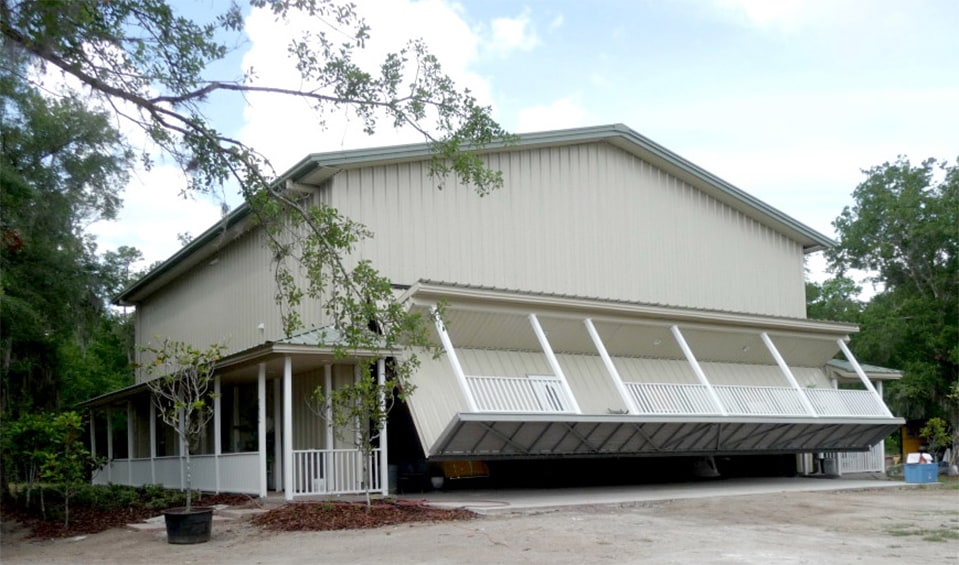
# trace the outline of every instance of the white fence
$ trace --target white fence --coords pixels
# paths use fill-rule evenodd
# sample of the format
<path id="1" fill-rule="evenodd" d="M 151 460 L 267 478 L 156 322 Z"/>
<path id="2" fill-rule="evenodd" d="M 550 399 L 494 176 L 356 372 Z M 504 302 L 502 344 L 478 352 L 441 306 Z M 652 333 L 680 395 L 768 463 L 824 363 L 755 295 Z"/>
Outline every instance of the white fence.
<path id="1" fill-rule="evenodd" d="M 381 490 L 380 480 L 379 449 L 374 449 L 364 469 L 362 452 L 355 449 L 335 449 L 331 450 L 294 450 L 293 483 L 293 496 L 343 494 L 355 494 Z"/>
<path id="2" fill-rule="evenodd" d="M 550 376 L 507 377 L 468 376 L 466 379 L 478 410 L 485 412 L 546 413 L 560 413 L 573 412 L 572 404 L 565 391 L 559 378 Z"/>
<path id="3" fill-rule="evenodd" d="M 866 452 L 843 452 L 839 453 L 839 463 L 841 473 L 885 472 L 885 456 L 884 443 L 881 441 Z"/>

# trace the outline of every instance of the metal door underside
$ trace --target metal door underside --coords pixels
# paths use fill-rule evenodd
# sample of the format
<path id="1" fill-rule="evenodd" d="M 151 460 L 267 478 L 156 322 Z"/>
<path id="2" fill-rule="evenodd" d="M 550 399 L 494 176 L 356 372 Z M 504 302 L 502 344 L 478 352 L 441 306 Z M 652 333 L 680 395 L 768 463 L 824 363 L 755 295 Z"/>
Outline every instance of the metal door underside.
<path id="1" fill-rule="evenodd" d="M 514 459 L 574 457 L 726 455 L 747 454 L 852 451 L 865 451 L 899 427 L 902 421 L 896 419 L 746 418 L 633 417 L 621 415 L 604 416 L 477 414 L 462 413 L 457 415 L 429 451 L 430 459 Z"/>

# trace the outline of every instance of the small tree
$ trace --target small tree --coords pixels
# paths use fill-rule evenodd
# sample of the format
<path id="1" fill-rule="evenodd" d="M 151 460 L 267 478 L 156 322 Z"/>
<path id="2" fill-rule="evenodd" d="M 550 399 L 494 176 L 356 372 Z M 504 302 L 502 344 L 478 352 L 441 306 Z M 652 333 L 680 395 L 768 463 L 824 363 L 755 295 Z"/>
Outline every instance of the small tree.
<path id="1" fill-rule="evenodd" d="M 216 343 L 204 350 L 198 349 L 189 344 L 165 338 L 159 347 L 144 346 L 144 351 L 154 356 L 154 360 L 148 364 L 146 370 L 153 379 L 148 382 L 159 414 L 163 422 L 172 427 L 179 437 L 185 458 L 186 486 L 186 512 L 192 511 L 192 480 L 190 455 L 213 415 L 213 401 L 215 397 L 212 388 L 215 366 L 225 346 Z"/>
<path id="2" fill-rule="evenodd" d="M 951 446 L 953 438 L 948 429 L 948 423 L 942 418 L 936 417 L 931 419 L 921 428 L 919 436 L 927 441 L 929 449 L 938 459 L 942 459 L 943 452 L 946 448 Z"/>
<path id="3" fill-rule="evenodd" d="M 352 383 L 332 389 L 328 395 L 321 386 L 314 390 L 307 404 L 314 413 L 329 420 L 339 438 L 352 444 L 362 455 L 362 475 L 367 507 L 371 507 L 371 496 L 372 486 L 370 461 L 376 445 L 386 424 L 388 415 L 397 400 L 403 400 L 412 389 L 412 385 L 404 381 L 405 388 L 400 389 L 400 379 L 395 378 L 395 369 L 391 370 L 383 383 L 379 383 L 368 364 L 361 364 L 359 378 Z"/>
<path id="4" fill-rule="evenodd" d="M 64 526 L 69 527 L 69 506 L 71 498 L 84 486 L 91 472 L 101 467 L 104 461 L 93 456 L 83 443 L 83 420 L 79 414 L 71 411 L 56 415 L 51 421 L 52 441 L 44 456 L 40 476 L 51 484 L 51 488 L 59 492 L 64 498 Z"/>

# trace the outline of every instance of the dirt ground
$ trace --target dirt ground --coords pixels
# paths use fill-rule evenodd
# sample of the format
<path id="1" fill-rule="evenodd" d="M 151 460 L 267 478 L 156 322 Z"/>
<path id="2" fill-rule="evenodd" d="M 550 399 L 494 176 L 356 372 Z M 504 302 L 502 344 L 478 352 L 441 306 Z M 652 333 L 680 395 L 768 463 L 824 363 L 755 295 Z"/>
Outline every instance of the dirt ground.
<path id="1" fill-rule="evenodd" d="M 246 521 L 215 523 L 213 539 L 209 543 L 189 546 L 167 545 L 163 533 L 117 529 L 73 540 L 35 542 L 22 539 L 22 534 L 5 524 L 0 543 L 1 563 L 227 563 L 236 564 L 301 563 L 445 563 L 455 564 L 546 563 L 552 565 L 594 563 L 723 564 L 911 564 L 916 563 L 959 564 L 959 491 L 953 486 L 867 490 L 718 497 L 612 506 L 590 506 L 544 512 L 487 516 L 464 522 L 404 525 L 363 531 L 276 533 L 259 530 Z"/>

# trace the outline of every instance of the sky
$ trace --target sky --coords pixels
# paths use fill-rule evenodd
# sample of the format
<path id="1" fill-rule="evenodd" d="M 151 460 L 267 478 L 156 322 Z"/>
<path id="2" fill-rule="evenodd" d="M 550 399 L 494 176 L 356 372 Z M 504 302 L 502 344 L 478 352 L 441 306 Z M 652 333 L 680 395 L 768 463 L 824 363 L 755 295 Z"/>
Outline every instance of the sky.
<path id="1" fill-rule="evenodd" d="M 851 191 L 865 178 L 862 171 L 904 155 L 916 163 L 930 156 L 954 162 L 959 154 L 959 3 L 952 0 L 679 0 L 583 1 L 427 0 L 355 0 L 371 29 L 368 47 L 359 60 L 372 66 L 412 38 L 422 38 L 459 86 L 470 88 L 480 102 L 493 108 L 493 117 L 514 134 L 620 122 L 827 236 L 835 237 L 832 222 L 851 202 Z M 206 113 L 216 127 L 247 142 L 268 156 L 279 174 L 310 153 L 423 141 L 415 132 L 390 130 L 385 124 L 372 138 L 342 111 L 327 115 L 324 128 L 304 103 L 252 96 L 215 99 Z M 229 187 L 217 198 L 180 196 L 185 181 L 179 170 L 162 164 L 150 171 L 137 171 L 124 194 L 125 204 L 118 221 L 93 225 L 102 251 L 129 244 L 143 251 L 146 264 L 165 259 L 179 249 L 178 233 L 201 234 L 221 216 L 221 199 L 233 208 L 240 200 Z M 301 81 L 286 57 L 286 45 L 306 20 L 279 24 L 266 12 L 247 9 L 246 29 L 229 57 L 212 68 L 219 78 L 235 79 L 253 67 L 261 84 L 298 86 Z M 181 4 L 188 13 L 201 15 L 226 9 L 224 0 L 186 0 Z M 812 279 L 822 281 L 824 260 L 814 256 L 809 263 Z"/>

